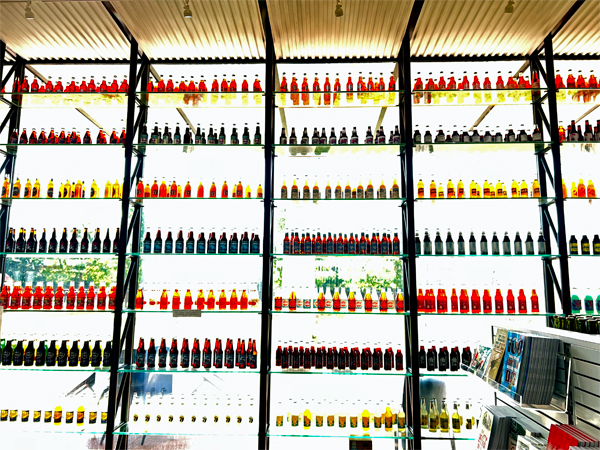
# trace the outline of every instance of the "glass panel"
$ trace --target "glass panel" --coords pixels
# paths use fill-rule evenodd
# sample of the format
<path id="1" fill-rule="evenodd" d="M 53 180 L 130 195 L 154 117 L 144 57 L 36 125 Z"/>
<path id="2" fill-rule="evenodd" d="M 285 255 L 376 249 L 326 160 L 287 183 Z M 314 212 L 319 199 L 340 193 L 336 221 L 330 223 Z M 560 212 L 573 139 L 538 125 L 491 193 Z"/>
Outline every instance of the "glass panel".
<path id="1" fill-rule="evenodd" d="M 0 95 L 6 100 L 17 106 L 20 102 L 22 107 L 29 108 L 73 108 L 77 107 L 94 108 L 126 108 L 127 104 L 127 93 L 106 93 L 90 92 L 86 93 L 58 92 L 48 92 L 38 93 L 34 92 L 22 93 L 15 93 L 7 92 Z"/>
<path id="2" fill-rule="evenodd" d="M 511 106 L 520 105 L 531 105 L 532 100 L 538 99 L 545 94 L 546 88 L 534 90 L 528 89 L 489 89 L 483 90 L 479 89 L 451 90 L 415 90 L 412 92 L 413 98 L 413 106 L 463 106 L 486 105 L 502 106 L 507 105 Z"/>
<path id="3" fill-rule="evenodd" d="M 306 91 L 294 93 L 290 92 L 274 92 L 275 101 L 275 105 L 280 108 L 330 108 L 347 107 L 351 108 L 362 107 L 376 107 L 376 108 L 397 106 L 404 91 L 395 91 L 373 91 L 369 92 L 347 91 L 340 91 L 328 93 L 323 91 L 316 92 L 310 91 Z"/>
<path id="4" fill-rule="evenodd" d="M 276 156 L 292 156 L 296 157 L 309 156 L 314 157 L 337 156 L 354 157 L 359 154 L 372 155 L 378 154 L 387 155 L 399 155 L 401 144 L 394 145 L 380 144 L 376 145 L 372 144 L 349 144 L 345 145 L 341 144 L 339 145 L 274 145 Z"/>
<path id="5" fill-rule="evenodd" d="M 151 107 L 156 108 L 260 108 L 264 108 L 264 92 L 177 92 L 139 92 L 135 94 L 140 96 L 141 101 Z"/>

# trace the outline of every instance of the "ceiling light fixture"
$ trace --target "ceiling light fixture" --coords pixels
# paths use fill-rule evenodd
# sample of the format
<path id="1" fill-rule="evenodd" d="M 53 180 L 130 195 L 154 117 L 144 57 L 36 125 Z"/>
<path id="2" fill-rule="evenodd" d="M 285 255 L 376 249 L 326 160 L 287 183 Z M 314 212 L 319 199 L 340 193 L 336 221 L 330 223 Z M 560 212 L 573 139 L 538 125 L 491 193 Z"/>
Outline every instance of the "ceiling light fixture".
<path id="1" fill-rule="evenodd" d="M 337 0 L 335 11 L 335 17 L 338 18 L 343 16 L 343 11 L 341 3 L 341 0 Z"/>
<path id="2" fill-rule="evenodd" d="M 31 1 L 28 0 L 27 3 L 25 10 L 25 18 L 28 20 L 32 20 L 34 19 L 34 15 L 31 8 Z"/>
<path id="3" fill-rule="evenodd" d="M 512 0 L 508 0 L 507 6 L 505 8 L 504 13 L 508 14 L 512 14 L 514 11 L 514 1 Z"/>
<path id="4" fill-rule="evenodd" d="M 192 13 L 189 4 L 189 0 L 185 0 L 183 12 L 183 15 L 184 19 L 191 19 L 192 17 Z"/>

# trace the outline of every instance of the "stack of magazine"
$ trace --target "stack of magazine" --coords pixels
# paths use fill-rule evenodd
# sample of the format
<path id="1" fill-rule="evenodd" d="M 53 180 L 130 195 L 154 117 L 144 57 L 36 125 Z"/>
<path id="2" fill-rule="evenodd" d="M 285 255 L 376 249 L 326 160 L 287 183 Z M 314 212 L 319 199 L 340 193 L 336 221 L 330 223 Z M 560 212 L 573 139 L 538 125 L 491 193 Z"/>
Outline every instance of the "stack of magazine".
<path id="1" fill-rule="evenodd" d="M 487 381 L 491 385 L 520 403 L 536 405 L 547 405 L 551 403 L 554 389 L 557 365 L 558 352 L 560 340 L 539 335 L 501 329 L 497 329 L 493 347 L 479 346 L 473 358 L 470 366 L 466 369 Z"/>

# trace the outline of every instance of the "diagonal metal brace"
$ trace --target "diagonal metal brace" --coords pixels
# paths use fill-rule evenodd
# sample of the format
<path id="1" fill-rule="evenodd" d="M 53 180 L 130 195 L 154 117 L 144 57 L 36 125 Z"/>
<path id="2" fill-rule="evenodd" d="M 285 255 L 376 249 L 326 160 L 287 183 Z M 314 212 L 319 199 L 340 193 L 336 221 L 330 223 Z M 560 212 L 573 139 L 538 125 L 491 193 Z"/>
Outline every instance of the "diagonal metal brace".
<path id="1" fill-rule="evenodd" d="M 546 266 L 548 269 L 550 273 L 556 290 L 557 290 L 559 298 L 562 298 L 562 293 L 560 285 L 558 279 L 550 260 L 546 260 Z"/>
<path id="2" fill-rule="evenodd" d="M 549 225 L 552 230 L 553 233 L 556 240 L 558 241 L 558 234 L 552 219 L 548 212 L 548 209 L 546 208 L 541 209 L 543 210 L 544 216 L 548 222 Z"/>
<path id="3" fill-rule="evenodd" d="M 135 207 L 131 221 L 129 223 L 127 233 L 127 245 L 128 245 L 132 235 L 133 229 L 133 228 L 141 213 L 141 209 L 139 207 Z M 127 287 L 127 284 L 124 286 Z"/>
<path id="4" fill-rule="evenodd" d="M 552 186 L 554 186 L 554 178 L 545 158 L 545 154 L 541 153 L 538 156 L 547 176 L 549 179 Z"/>

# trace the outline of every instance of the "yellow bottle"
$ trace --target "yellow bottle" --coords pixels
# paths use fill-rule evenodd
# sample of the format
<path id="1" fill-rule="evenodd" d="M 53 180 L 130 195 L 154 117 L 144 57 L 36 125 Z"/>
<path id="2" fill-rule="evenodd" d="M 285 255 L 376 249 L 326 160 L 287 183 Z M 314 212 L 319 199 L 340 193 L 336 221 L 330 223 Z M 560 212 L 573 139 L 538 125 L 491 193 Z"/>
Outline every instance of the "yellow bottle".
<path id="1" fill-rule="evenodd" d="M 470 198 L 477 198 L 477 188 L 476 184 L 473 179 L 470 184 Z"/>
<path id="2" fill-rule="evenodd" d="M 444 198 L 444 189 L 442 184 L 441 182 L 438 188 L 437 198 Z"/>
<path id="3" fill-rule="evenodd" d="M 532 186 L 532 197 L 537 198 L 541 197 L 540 196 L 540 185 L 538 180 L 536 179 L 534 179 Z"/>
<path id="4" fill-rule="evenodd" d="M 32 194 L 32 187 L 31 183 L 29 179 L 27 179 L 24 190 L 24 198 L 31 198 Z"/>
<path id="5" fill-rule="evenodd" d="M 476 184 L 476 198 L 481 198 L 481 188 L 479 184 L 477 182 Z"/>
<path id="6" fill-rule="evenodd" d="M 97 183 L 96 183 L 94 179 L 91 185 L 90 198 L 98 198 L 99 196 Z"/>
<path id="7" fill-rule="evenodd" d="M 576 182 L 572 182 L 571 192 L 571 196 L 572 198 L 576 198 L 578 197 L 578 193 L 577 186 L 575 183 Z"/>
<path id="8" fill-rule="evenodd" d="M 528 198 L 528 187 L 526 182 L 523 179 L 520 188 L 520 196 L 523 198 Z"/>
<path id="9" fill-rule="evenodd" d="M 291 189 L 291 198 L 294 199 L 298 199 L 299 197 L 299 192 L 297 184 L 295 178 Z"/>
<path id="10" fill-rule="evenodd" d="M 35 185 L 34 183 L 32 194 L 32 198 L 40 198 L 41 185 L 40 184 L 39 179 L 36 178 Z"/>
<path id="11" fill-rule="evenodd" d="M 436 198 L 437 196 L 437 191 L 436 184 L 434 180 L 432 180 L 430 184 L 430 198 Z"/>
<path id="12" fill-rule="evenodd" d="M 402 406 L 401 405 L 397 415 L 397 422 L 398 428 L 401 432 L 405 430 L 406 418 L 405 413 Z"/>
<path id="13" fill-rule="evenodd" d="M 455 400 L 453 407 L 452 421 L 452 425 L 453 433 L 455 434 L 460 433 L 461 427 L 461 423 L 460 416 L 458 410 L 458 405 L 456 401 Z"/>
<path id="14" fill-rule="evenodd" d="M 85 184 L 83 181 L 81 184 L 81 198 L 85 198 Z"/>
<path id="15" fill-rule="evenodd" d="M 393 425 L 391 408 L 387 407 L 386 408 L 383 419 L 384 419 L 384 425 L 385 431 L 390 432 L 393 430 Z"/>
<path id="16" fill-rule="evenodd" d="M 582 179 L 579 180 L 578 189 L 578 197 L 585 198 L 586 196 L 586 188 L 584 184 Z"/>
<path id="17" fill-rule="evenodd" d="M 429 418 L 429 431 L 434 433 L 436 432 L 438 427 L 436 411 L 433 400 L 430 401 Z"/>
<path id="18" fill-rule="evenodd" d="M 63 183 L 61 183 L 59 189 L 58 194 L 58 198 L 63 198 L 64 187 Z"/>
<path id="19" fill-rule="evenodd" d="M 502 183 L 503 194 L 503 198 L 507 198 L 507 189 L 504 183 Z"/>
<path id="20" fill-rule="evenodd" d="M 424 185 L 422 179 L 420 179 L 417 186 L 417 190 L 418 198 L 424 198 Z"/>
<path id="21" fill-rule="evenodd" d="M 461 179 L 458 183 L 457 186 L 457 198 L 465 198 L 464 191 L 464 185 Z"/>
<path id="22" fill-rule="evenodd" d="M 51 179 L 48 184 L 47 189 L 47 194 L 46 198 L 53 198 L 54 192 L 54 190 L 53 179 Z"/>
<path id="23" fill-rule="evenodd" d="M 17 179 L 13 186 L 13 190 L 12 195 L 13 198 L 18 198 L 20 197 L 21 187 L 21 183 L 19 178 L 17 176 Z"/>
<path id="24" fill-rule="evenodd" d="M 359 183 L 357 187 L 357 196 L 355 197 L 363 199 L 364 197 L 364 186 L 363 188 L 362 183 L 359 179 Z"/>
<path id="25" fill-rule="evenodd" d="M 245 198 L 251 198 L 251 190 L 250 185 L 247 185 L 246 189 L 245 190 Z"/>
<path id="26" fill-rule="evenodd" d="M 365 409 L 362 413 L 362 427 L 364 431 L 368 431 L 370 427 L 370 416 L 369 411 Z"/>
<path id="27" fill-rule="evenodd" d="M 567 191 L 566 186 L 563 178 L 562 180 L 562 192 L 563 198 L 567 198 Z"/>
<path id="28" fill-rule="evenodd" d="M 112 193 L 111 197 L 114 198 L 120 198 L 120 193 L 121 191 L 120 186 L 118 180 L 116 180 L 114 184 L 112 186 Z M 164 180 L 163 183 L 164 184 L 165 184 Z"/>
<path id="29" fill-rule="evenodd" d="M 77 411 L 76 422 L 77 426 L 82 426 L 84 425 L 85 417 L 85 410 L 83 406 L 79 406 L 77 409 Z"/>
<path id="30" fill-rule="evenodd" d="M 446 402 L 443 398 L 442 405 L 442 410 L 440 414 L 439 423 L 440 429 L 442 433 L 449 433 L 449 414 L 446 406 Z"/>
<path id="31" fill-rule="evenodd" d="M 72 182 L 71 187 L 70 194 L 70 198 L 75 198 L 76 194 L 75 196 L 76 190 L 76 186 L 75 182 Z"/>
<path id="32" fill-rule="evenodd" d="M 60 406 L 56 406 L 56 407 L 54 410 L 53 422 L 55 426 L 60 426 L 62 422 L 62 407 Z"/>
<path id="33" fill-rule="evenodd" d="M 490 198 L 494 198 L 496 197 L 494 187 L 493 189 L 493 184 L 490 183 Z"/>
<path id="34" fill-rule="evenodd" d="M 451 180 L 448 181 L 447 190 L 447 198 L 456 198 L 454 186 Z"/>
<path id="35" fill-rule="evenodd" d="M 498 182 L 496 186 L 496 196 L 497 198 L 501 198 L 504 197 L 503 186 L 503 184 L 499 179 Z"/>
<path id="36" fill-rule="evenodd" d="M 263 187 L 262 189 L 261 184 L 259 184 L 257 188 L 257 198 L 263 198 Z"/>
<path id="37" fill-rule="evenodd" d="M 63 198 L 71 198 L 71 184 L 68 179 L 64 184 L 63 191 Z"/>
<path id="38" fill-rule="evenodd" d="M 105 191 L 104 198 L 111 198 L 112 186 L 109 180 L 106 184 L 105 187 Z"/>
<path id="39" fill-rule="evenodd" d="M 484 198 L 490 198 L 490 186 L 486 179 L 484 182 L 483 188 L 483 192 Z"/>
<path id="40" fill-rule="evenodd" d="M 305 180 L 305 184 L 303 188 L 303 199 L 310 199 L 310 188 L 307 180 Z"/>
<path id="41" fill-rule="evenodd" d="M 303 419 L 304 429 L 309 429 L 311 425 L 311 413 L 307 408 L 304 412 Z"/>
<path id="42" fill-rule="evenodd" d="M 423 429 L 427 429 L 428 427 L 428 415 L 425 402 L 425 398 L 421 398 L 421 409 L 420 407 L 421 415 L 421 428 Z"/>
<path id="43" fill-rule="evenodd" d="M 5 177 L 2 188 L 2 198 L 8 198 L 10 195 L 10 182 L 9 177 Z"/>
<path id="44" fill-rule="evenodd" d="M 587 188 L 587 197 L 590 198 L 595 198 L 596 196 L 595 188 L 593 183 L 590 179 Z"/>
<path id="45" fill-rule="evenodd" d="M 520 196 L 519 186 L 517 182 L 513 178 L 513 181 L 511 185 L 511 197 L 514 198 L 519 198 Z"/>

